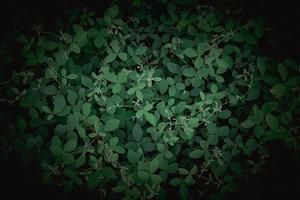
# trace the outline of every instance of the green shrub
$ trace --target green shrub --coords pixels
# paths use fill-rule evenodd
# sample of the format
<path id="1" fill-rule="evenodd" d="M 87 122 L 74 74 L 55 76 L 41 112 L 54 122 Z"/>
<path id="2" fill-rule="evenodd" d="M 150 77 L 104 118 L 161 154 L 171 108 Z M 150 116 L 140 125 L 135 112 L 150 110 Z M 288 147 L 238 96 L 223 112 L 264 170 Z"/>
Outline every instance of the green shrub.
<path id="1" fill-rule="evenodd" d="M 18 41 L 25 45 L 22 52 L 27 65 L 23 71 L 13 74 L 12 79 L 3 83 L 6 87 L 1 99 L 2 103 L 10 103 L 18 112 L 16 120 L 10 122 L 8 133 L 0 137 L 3 145 L 22 152 L 24 160 L 34 159 L 39 161 L 44 172 L 43 181 L 64 186 L 67 191 L 77 186 L 99 189 L 106 198 L 114 198 L 118 195 L 127 199 L 165 198 L 166 188 L 173 187 L 178 190 L 182 199 L 197 198 L 200 191 L 205 191 L 211 185 L 220 191 L 212 197 L 217 197 L 236 190 L 236 179 L 255 174 L 268 155 L 265 143 L 273 139 L 283 139 L 292 144 L 297 145 L 297 127 L 299 123 L 299 66 L 291 60 L 279 61 L 258 54 L 257 46 L 263 36 L 264 28 L 257 20 L 244 23 L 232 20 L 210 7 L 198 6 L 193 12 L 170 2 L 165 13 L 158 18 L 152 16 L 148 11 L 140 10 L 128 19 L 121 17 L 118 6 L 114 5 L 106 11 L 103 18 L 96 18 L 92 12 L 73 17 L 72 26 L 57 34 L 40 31 L 39 37 L 17 36 Z M 2 113 L 3 118 L 9 114 Z"/>

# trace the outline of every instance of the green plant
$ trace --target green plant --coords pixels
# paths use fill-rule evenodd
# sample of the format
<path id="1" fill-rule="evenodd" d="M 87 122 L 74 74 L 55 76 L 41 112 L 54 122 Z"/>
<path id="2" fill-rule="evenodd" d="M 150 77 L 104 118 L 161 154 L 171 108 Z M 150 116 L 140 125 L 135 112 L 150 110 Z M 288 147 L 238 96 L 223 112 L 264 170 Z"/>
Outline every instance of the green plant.
<path id="1" fill-rule="evenodd" d="M 268 154 L 264 144 L 271 139 L 284 139 L 291 144 L 298 145 L 299 103 L 299 87 L 300 77 L 296 72 L 300 67 L 290 59 L 279 63 L 270 58 L 258 55 L 256 47 L 264 31 L 263 25 L 256 21 L 250 21 L 244 24 L 228 19 L 224 21 L 218 11 L 206 6 L 199 6 L 193 11 L 184 9 L 173 3 L 168 3 L 167 12 L 157 19 L 147 12 L 137 13 L 126 21 L 120 17 L 119 7 L 114 5 L 107 10 L 103 18 L 95 18 L 93 12 L 86 12 L 74 17 L 73 25 L 57 35 L 39 30 L 39 37 L 18 36 L 17 40 L 25 45 L 22 52 L 28 67 L 13 75 L 11 80 L 3 83 L 7 86 L 0 101 L 7 102 L 21 110 L 16 121 L 10 123 L 9 132 L 1 137 L 2 145 L 23 151 L 24 159 L 38 159 L 44 172 L 43 182 L 63 185 L 68 192 L 77 185 L 100 190 L 102 195 L 107 198 L 114 198 L 118 193 L 125 199 L 150 199 L 155 197 L 164 198 L 166 184 L 178 188 L 182 199 L 195 198 L 208 187 L 215 186 L 219 192 L 215 197 L 234 191 L 236 178 L 256 172 Z"/>

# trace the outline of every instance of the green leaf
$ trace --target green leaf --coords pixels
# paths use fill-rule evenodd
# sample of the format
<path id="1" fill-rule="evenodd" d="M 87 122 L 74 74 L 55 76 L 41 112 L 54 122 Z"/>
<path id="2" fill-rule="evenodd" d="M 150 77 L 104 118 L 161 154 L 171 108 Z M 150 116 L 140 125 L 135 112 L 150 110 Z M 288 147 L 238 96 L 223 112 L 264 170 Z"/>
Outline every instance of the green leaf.
<path id="1" fill-rule="evenodd" d="M 128 161 L 133 164 L 138 163 L 139 159 L 139 154 L 136 152 L 132 150 L 128 150 L 127 157 Z"/>
<path id="2" fill-rule="evenodd" d="M 167 62 L 167 67 L 170 72 L 176 74 L 178 74 L 179 73 L 178 66 L 177 64 L 170 62 L 168 64 Z"/>
<path id="3" fill-rule="evenodd" d="M 128 57 L 126 53 L 121 52 L 121 53 L 118 54 L 118 56 L 122 61 L 126 62 L 128 59 Z"/>
<path id="4" fill-rule="evenodd" d="M 67 78 L 72 80 L 77 78 L 78 76 L 75 74 L 70 74 L 66 76 L 68 77 Z"/>
<path id="5" fill-rule="evenodd" d="M 115 53 L 119 53 L 120 48 L 119 43 L 117 40 L 113 40 L 111 43 L 112 48 Z"/>
<path id="6" fill-rule="evenodd" d="M 218 142 L 218 136 L 214 135 L 211 135 L 209 136 L 207 141 L 209 145 L 216 145 Z"/>
<path id="7" fill-rule="evenodd" d="M 271 114 L 267 114 L 265 118 L 267 125 L 273 130 L 278 130 L 279 126 L 279 122 L 278 118 Z"/>
<path id="8" fill-rule="evenodd" d="M 71 152 L 75 150 L 77 146 L 77 140 L 75 139 L 73 139 L 69 141 L 65 144 L 64 149 L 65 152 Z"/>
<path id="9" fill-rule="evenodd" d="M 71 105 L 75 105 L 76 101 L 78 97 L 78 96 L 76 92 L 72 90 L 68 90 L 67 100 Z"/>
<path id="10" fill-rule="evenodd" d="M 117 193 L 121 193 L 125 191 L 126 189 L 126 187 L 124 186 L 115 186 L 117 187 L 113 187 L 112 190 L 113 192 Z"/>
<path id="11" fill-rule="evenodd" d="M 145 111 L 144 115 L 146 119 L 151 125 L 156 126 L 156 121 L 155 117 L 152 113 L 146 112 Z"/>
<path id="12" fill-rule="evenodd" d="M 52 51 L 58 46 L 57 43 L 49 40 L 47 40 L 44 44 L 45 49 L 49 51 Z"/>
<path id="13" fill-rule="evenodd" d="M 257 66 L 261 75 L 264 76 L 265 74 L 266 69 L 267 71 L 268 65 L 268 64 L 265 58 L 261 57 L 258 57 L 257 60 Z"/>
<path id="14" fill-rule="evenodd" d="M 88 189 L 93 189 L 97 187 L 100 183 L 100 176 L 98 172 L 94 172 L 88 176 L 87 185 Z"/>
<path id="15" fill-rule="evenodd" d="M 229 110 L 222 110 L 219 114 L 218 112 L 218 117 L 222 119 L 226 119 L 230 117 L 231 115 L 231 111 Z"/>
<path id="16" fill-rule="evenodd" d="M 197 53 L 196 50 L 195 50 L 191 48 L 188 48 L 184 50 L 183 53 L 190 58 L 197 57 Z"/>
<path id="17" fill-rule="evenodd" d="M 281 63 L 279 63 L 278 70 L 281 77 L 283 81 L 286 81 L 288 77 L 288 72 L 286 66 Z"/>
<path id="18" fill-rule="evenodd" d="M 147 47 L 145 46 L 139 46 L 135 51 L 135 55 L 140 56 L 146 53 L 147 49 Z"/>
<path id="19" fill-rule="evenodd" d="M 186 68 L 185 70 L 184 68 L 183 74 L 184 76 L 189 77 L 194 77 L 196 75 L 196 71 L 192 68 Z"/>
<path id="20" fill-rule="evenodd" d="M 60 94 L 58 94 L 55 98 L 53 104 L 54 102 L 54 106 L 53 113 L 56 114 L 61 113 L 65 107 L 66 103 L 64 96 Z"/>
<path id="21" fill-rule="evenodd" d="M 52 112 L 51 109 L 45 106 L 42 106 L 42 110 L 46 113 L 50 114 Z"/>
<path id="22" fill-rule="evenodd" d="M 62 156 L 63 155 L 63 151 L 61 147 L 57 145 L 51 145 L 50 148 L 51 153 L 55 156 L 58 157 Z"/>
<path id="23" fill-rule="evenodd" d="M 115 84 L 114 86 L 113 84 L 112 91 L 114 94 L 117 94 L 121 91 L 122 87 L 120 84 Z"/>
<path id="24" fill-rule="evenodd" d="M 162 180 L 161 176 L 156 174 L 152 174 L 151 176 L 151 180 L 152 180 L 154 184 L 159 184 L 163 181 Z"/>
<path id="25" fill-rule="evenodd" d="M 204 155 L 204 151 L 199 149 L 195 150 L 193 150 L 193 151 L 189 153 L 189 157 L 193 159 L 197 159 L 203 156 Z"/>
<path id="26" fill-rule="evenodd" d="M 54 85 L 50 85 L 46 87 L 45 87 L 43 91 L 46 95 L 55 95 L 57 93 L 57 89 Z"/>
<path id="27" fill-rule="evenodd" d="M 182 200 L 187 200 L 189 195 L 189 192 L 187 187 L 186 184 L 182 183 L 180 186 L 179 192 L 180 190 L 180 196 Z"/>
<path id="28" fill-rule="evenodd" d="M 113 62 L 117 57 L 117 54 L 115 53 L 112 53 L 108 54 L 104 61 L 104 62 L 108 64 L 109 63 Z"/>
<path id="29" fill-rule="evenodd" d="M 168 89 L 168 85 L 167 81 L 163 80 L 157 83 L 158 87 L 159 90 L 161 95 L 163 95 Z"/>
<path id="30" fill-rule="evenodd" d="M 254 126 L 255 124 L 255 122 L 250 119 L 249 119 L 245 120 L 245 121 L 241 123 L 241 127 L 248 129 Z"/>
<path id="31" fill-rule="evenodd" d="M 147 171 L 143 170 L 139 170 L 138 173 L 138 177 L 143 180 L 145 180 L 149 178 L 150 176 L 150 175 Z"/>
<path id="32" fill-rule="evenodd" d="M 101 48 L 102 46 L 106 46 L 107 43 L 103 36 L 100 35 L 98 36 L 94 39 L 94 43 L 97 48 Z"/>
<path id="33" fill-rule="evenodd" d="M 216 64 L 217 62 L 218 67 L 222 68 L 226 68 L 226 69 L 230 67 L 230 65 L 226 60 L 222 59 L 218 59 L 220 58 L 216 59 Z"/>
<path id="34" fill-rule="evenodd" d="M 120 121 L 121 120 L 115 119 L 111 119 L 107 121 L 106 120 L 104 127 L 104 132 L 111 132 L 115 130 L 119 127 Z"/>
<path id="35" fill-rule="evenodd" d="M 183 180 L 178 178 L 174 178 L 170 180 L 170 185 L 175 186 L 179 186 L 182 182 Z"/>
<path id="36" fill-rule="evenodd" d="M 143 135 L 143 131 L 139 124 L 135 124 L 135 126 L 133 128 L 133 139 L 137 141 L 138 142 L 142 139 Z"/>
<path id="37" fill-rule="evenodd" d="M 119 9 L 118 5 L 112 5 L 112 6 L 109 10 L 109 14 L 112 18 L 116 18 L 117 17 L 119 13 Z"/>
<path id="38" fill-rule="evenodd" d="M 204 67 L 204 62 L 202 57 L 200 56 L 199 56 L 195 59 L 194 64 L 195 68 L 198 69 L 202 67 L 203 65 Z"/>
<path id="39" fill-rule="evenodd" d="M 175 106 L 175 112 L 176 114 L 180 113 L 184 111 L 186 106 L 186 102 L 181 102 Z"/>
<path id="40" fill-rule="evenodd" d="M 82 110 L 84 117 L 88 117 L 91 111 L 91 104 L 90 103 L 87 103 L 83 104 Z"/>
<path id="41" fill-rule="evenodd" d="M 279 98 L 283 97 L 283 96 L 286 92 L 287 88 L 285 84 L 278 84 L 274 85 L 271 89 L 271 93 L 277 97 L 275 98 Z"/>
<path id="42" fill-rule="evenodd" d="M 159 162 L 156 158 L 154 159 L 150 162 L 150 173 L 153 173 L 151 174 L 155 173 L 159 166 Z"/>

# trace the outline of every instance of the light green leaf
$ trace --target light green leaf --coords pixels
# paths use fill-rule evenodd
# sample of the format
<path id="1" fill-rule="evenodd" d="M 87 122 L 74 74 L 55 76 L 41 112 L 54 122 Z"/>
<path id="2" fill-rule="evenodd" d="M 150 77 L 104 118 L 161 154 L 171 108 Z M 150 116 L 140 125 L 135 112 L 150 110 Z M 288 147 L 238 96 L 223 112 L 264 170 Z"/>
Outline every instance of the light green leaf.
<path id="1" fill-rule="evenodd" d="M 115 53 L 112 53 L 108 54 L 109 55 L 105 58 L 104 62 L 108 64 L 109 63 L 113 62 L 117 57 L 117 54 Z"/>
<path id="2" fill-rule="evenodd" d="M 178 74 L 179 73 L 178 66 L 177 64 L 170 62 L 168 64 L 167 62 L 167 67 L 170 72 L 176 74 Z"/>
<path id="3" fill-rule="evenodd" d="M 241 123 L 241 127 L 248 129 L 254 126 L 255 124 L 255 122 L 250 119 L 249 119 L 245 120 L 245 121 Z"/>
<path id="4" fill-rule="evenodd" d="M 104 127 L 104 131 L 107 132 L 111 132 L 115 130 L 119 127 L 120 121 L 121 120 L 115 119 L 111 119 L 107 121 L 106 120 Z"/>
<path id="5" fill-rule="evenodd" d="M 154 159 L 150 162 L 150 173 L 153 173 L 151 174 L 155 173 L 156 169 L 157 170 L 159 166 L 159 162 L 156 158 Z"/>
<path id="6" fill-rule="evenodd" d="M 140 56 L 146 53 L 147 49 L 147 47 L 145 46 L 139 46 L 135 51 L 135 55 Z"/>
<path id="7" fill-rule="evenodd" d="M 184 50 L 183 53 L 187 56 L 191 58 L 196 57 L 197 57 L 197 53 L 196 50 L 195 50 L 191 48 L 188 48 Z"/>
<path id="8" fill-rule="evenodd" d="M 183 75 L 187 77 L 194 77 L 196 74 L 195 70 L 192 68 L 187 68 L 183 70 Z"/>
<path id="9" fill-rule="evenodd" d="M 175 107 L 175 113 L 177 114 L 183 112 L 185 110 L 186 102 L 182 102 L 178 103 Z"/>
<path id="10" fill-rule="evenodd" d="M 73 139 L 69 141 L 65 144 L 64 149 L 65 152 L 71 152 L 75 150 L 77 146 L 77 140 L 75 139 Z"/>
<path id="11" fill-rule="evenodd" d="M 68 93 L 67 98 L 68 102 L 72 105 L 75 105 L 76 101 L 78 97 L 77 93 L 76 92 L 72 90 L 68 90 Z"/>
<path id="12" fill-rule="evenodd" d="M 214 135 L 211 135 L 209 136 L 207 141 L 209 145 L 216 145 L 218 142 L 218 136 Z"/>
<path id="13" fill-rule="evenodd" d="M 43 91 L 46 95 L 55 95 L 57 92 L 57 88 L 53 85 L 48 85 L 50 86 L 46 86 Z"/>
<path id="14" fill-rule="evenodd" d="M 199 149 L 195 149 L 197 150 L 193 150 L 193 151 L 189 153 L 189 157 L 193 159 L 197 159 L 203 156 L 204 155 L 204 151 Z"/>
<path id="15" fill-rule="evenodd" d="M 136 152 L 132 150 L 128 150 L 127 157 L 128 161 L 133 164 L 137 163 L 139 160 L 139 154 Z"/>
<path id="16" fill-rule="evenodd" d="M 283 81 L 286 81 L 288 76 L 288 72 L 286 66 L 281 63 L 279 63 L 278 70 L 281 77 Z"/>
<path id="17" fill-rule="evenodd" d="M 143 135 L 143 131 L 139 124 L 135 124 L 134 128 L 133 126 L 133 130 L 132 133 L 133 131 L 133 136 L 134 140 L 136 140 L 138 142 L 142 139 Z"/>
<path id="18" fill-rule="evenodd" d="M 91 111 L 91 104 L 90 103 L 87 103 L 83 104 L 82 110 L 84 117 L 88 117 Z"/>
<path id="19" fill-rule="evenodd" d="M 58 94 L 55 98 L 53 104 L 54 102 L 54 106 L 53 113 L 56 114 L 57 114 L 62 112 L 66 104 L 66 102 L 64 96 L 60 94 Z"/>
<path id="20" fill-rule="evenodd" d="M 216 62 L 218 66 L 218 67 L 223 68 L 229 68 L 230 66 L 230 65 L 226 60 L 218 58 L 217 60 L 216 58 Z"/>
<path id="21" fill-rule="evenodd" d="M 156 121 L 155 117 L 152 113 L 146 112 L 145 111 L 144 115 L 146 119 L 151 125 L 156 126 Z"/>
<path id="22" fill-rule="evenodd" d="M 271 114 L 267 114 L 265 118 L 267 125 L 273 130 L 278 130 L 279 126 L 279 122 L 278 118 Z"/>
<path id="23" fill-rule="evenodd" d="M 118 56 L 122 61 L 126 62 L 128 59 L 128 57 L 126 53 L 121 52 L 121 53 L 118 54 Z"/>

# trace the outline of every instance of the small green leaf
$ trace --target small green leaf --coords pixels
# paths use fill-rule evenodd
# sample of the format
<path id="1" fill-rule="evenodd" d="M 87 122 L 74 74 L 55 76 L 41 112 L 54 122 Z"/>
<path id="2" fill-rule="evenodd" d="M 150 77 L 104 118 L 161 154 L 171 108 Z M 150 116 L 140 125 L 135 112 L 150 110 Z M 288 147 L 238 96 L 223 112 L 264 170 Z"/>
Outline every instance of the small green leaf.
<path id="1" fill-rule="evenodd" d="M 153 173 L 151 174 L 155 173 L 156 169 L 157 170 L 159 166 L 159 162 L 156 158 L 154 159 L 150 162 L 150 173 Z"/>
<path id="2" fill-rule="evenodd" d="M 288 72 L 286 66 L 281 63 L 279 63 L 278 70 L 281 77 L 283 81 L 286 81 L 288 76 Z"/>
<path id="3" fill-rule="evenodd" d="M 136 152 L 132 150 L 128 150 L 127 157 L 128 161 L 133 164 L 137 163 L 139 160 L 139 154 Z"/>
<path id="4" fill-rule="evenodd" d="M 68 77 L 67 78 L 72 80 L 77 78 L 78 76 L 75 74 L 70 74 L 66 76 Z"/>
<path id="5" fill-rule="evenodd" d="M 53 104 L 54 102 L 54 106 L 53 113 L 56 114 L 61 113 L 63 110 L 66 104 L 66 102 L 64 96 L 63 96 L 60 94 L 58 94 L 55 98 Z"/>
<path id="6" fill-rule="evenodd" d="M 72 90 L 68 90 L 68 93 L 67 100 L 71 105 L 75 105 L 76 101 L 78 97 L 77 93 L 76 92 Z"/>
<path id="7" fill-rule="evenodd" d="M 230 66 L 230 65 L 226 60 L 222 59 L 218 59 L 220 58 L 216 59 L 216 64 L 217 62 L 218 67 L 223 68 L 229 68 Z"/>
<path id="8" fill-rule="evenodd" d="M 189 77 L 194 77 L 196 75 L 196 71 L 192 68 L 186 68 L 185 70 L 184 68 L 183 74 L 184 76 Z"/>
<path id="9" fill-rule="evenodd" d="M 278 130 L 279 126 L 279 122 L 278 118 L 271 114 L 267 114 L 265 118 L 267 125 L 273 130 Z"/>
<path id="10" fill-rule="evenodd" d="M 104 130 L 106 132 L 111 132 L 115 130 L 119 127 L 120 121 L 121 120 L 115 119 L 112 119 L 108 120 L 106 123 L 105 121 Z"/>
<path id="11" fill-rule="evenodd" d="M 180 113 L 184 111 L 186 106 L 186 102 L 181 102 L 175 106 L 175 112 L 176 114 Z"/>
<path id="12" fill-rule="evenodd" d="M 100 35 L 96 37 L 94 41 L 94 43 L 97 48 L 101 48 L 102 46 L 106 46 L 107 43 L 103 36 Z"/>
<path id="13" fill-rule="evenodd" d="M 142 46 L 138 47 L 135 51 L 135 55 L 140 56 L 146 53 L 147 49 L 147 47 L 145 46 Z"/>
<path id="14" fill-rule="evenodd" d="M 188 48 L 184 50 L 183 53 L 187 56 L 191 58 L 196 57 L 197 57 L 197 53 L 196 50 L 195 50 L 191 48 Z"/>
<path id="15" fill-rule="evenodd" d="M 187 187 L 186 184 L 182 183 L 180 186 L 180 190 L 179 188 L 181 199 L 183 200 L 187 200 L 189 195 L 189 192 Z"/>
<path id="16" fill-rule="evenodd" d="M 63 151 L 61 147 L 57 145 L 51 145 L 50 148 L 51 153 L 55 156 L 58 157 L 60 157 L 63 153 Z"/>
<path id="17" fill-rule="evenodd" d="M 146 119 L 150 124 L 151 122 L 151 125 L 156 126 L 156 121 L 155 117 L 152 113 L 146 112 L 145 111 L 144 115 Z"/>
<path id="18" fill-rule="evenodd" d="M 193 151 L 189 153 L 189 157 L 193 159 L 197 159 L 203 156 L 204 155 L 204 151 L 199 149 L 195 150 L 193 150 Z"/>
<path id="19" fill-rule="evenodd" d="M 43 91 L 46 95 L 55 95 L 57 92 L 57 88 L 53 85 L 48 85 L 50 86 L 46 86 Z"/>
<path id="20" fill-rule="evenodd" d="M 74 151 L 77 145 L 77 140 L 75 139 L 73 139 L 69 141 L 65 144 L 64 149 L 64 151 L 69 152 Z"/>
<path id="21" fill-rule="evenodd" d="M 255 124 L 255 122 L 250 119 L 249 119 L 245 120 L 245 121 L 241 123 L 241 127 L 248 129 L 254 126 Z"/>
<path id="22" fill-rule="evenodd" d="M 209 136 L 207 141 L 209 145 L 216 145 L 218 142 L 218 136 L 214 135 L 211 135 Z"/>
<path id="23" fill-rule="evenodd" d="M 87 103 L 83 104 L 82 110 L 84 117 L 88 117 L 91 111 L 91 104 L 90 103 Z"/>
<path id="24" fill-rule="evenodd" d="M 117 54 L 115 53 L 112 53 L 108 54 L 109 55 L 105 58 L 104 62 L 108 64 L 109 63 L 113 62 L 117 57 Z"/>
<path id="25" fill-rule="evenodd" d="M 168 64 L 167 62 L 167 67 L 170 72 L 176 74 L 178 74 L 179 73 L 178 66 L 177 64 L 170 62 Z"/>
<path id="26" fill-rule="evenodd" d="M 121 53 L 118 54 L 118 56 L 122 61 L 126 62 L 128 59 L 128 57 L 126 53 L 121 52 Z"/>
<path id="27" fill-rule="evenodd" d="M 138 173 L 138 177 L 143 180 L 145 180 L 149 178 L 150 176 L 150 175 L 147 171 L 143 170 L 139 170 Z"/>
<path id="28" fill-rule="evenodd" d="M 179 186 L 182 182 L 183 180 L 178 178 L 174 178 L 170 180 L 170 185 L 175 186 Z"/>
<path id="29" fill-rule="evenodd" d="M 142 139 L 143 135 L 143 131 L 140 126 L 139 124 L 135 124 L 135 126 L 133 128 L 133 136 L 134 140 L 136 140 L 138 142 Z"/>

